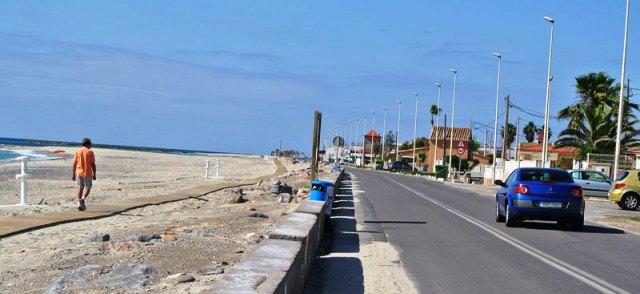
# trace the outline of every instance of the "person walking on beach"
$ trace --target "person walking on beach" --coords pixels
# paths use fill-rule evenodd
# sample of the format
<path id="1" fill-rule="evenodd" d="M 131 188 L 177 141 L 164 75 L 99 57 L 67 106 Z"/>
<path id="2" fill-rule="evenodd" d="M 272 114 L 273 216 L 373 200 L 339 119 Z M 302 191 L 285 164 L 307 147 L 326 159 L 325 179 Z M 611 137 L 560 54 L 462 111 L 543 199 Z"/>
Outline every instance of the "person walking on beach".
<path id="1" fill-rule="evenodd" d="M 83 211 L 86 210 L 85 200 L 89 195 L 92 185 L 92 181 L 96 179 L 96 169 L 94 153 L 91 149 L 92 145 L 90 138 L 84 138 L 82 141 L 82 147 L 78 149 L 75 153 L 74 161 L 72 171 L 72 180 L 77 181 L 79 189 L 78 188 L 77 197 L 78 201 L 77 206 L 79 211 Z"/>

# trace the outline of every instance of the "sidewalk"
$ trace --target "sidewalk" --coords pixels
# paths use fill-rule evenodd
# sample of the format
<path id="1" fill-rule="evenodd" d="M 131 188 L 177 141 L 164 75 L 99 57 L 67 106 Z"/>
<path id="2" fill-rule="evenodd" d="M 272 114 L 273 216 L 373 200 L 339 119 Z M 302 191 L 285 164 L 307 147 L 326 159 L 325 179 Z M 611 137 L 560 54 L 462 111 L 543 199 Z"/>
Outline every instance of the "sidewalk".
<path id="1" fill-rule="evenodd" d="M 9 236 L 60 224 L 102 218 L 107 217 L 134 209 L 152 205 L 156 205 L 183 200 L 190 198 L 195 198 L 224 189 L 250 185 L 254 185 L 260 181 L 265 181 L 275 177 L 283 175 L 287 169 L 277 159 L 273 161 L 276 165 L 276 170 L 274 174 L 246 180 L 230 182 L 222 182 L 202 185 L 182 190 L 169 194 L 137 198 L 131 199 L 117 203 L 102 203 L 91 206 L 90 210 L 84 211 L 78 211 L 74 210 L 65 212 L 33 215 L 29 215 L 9 217 L 0 217 L 0 239 Z"/>
<path id="2" fill-rule="evenodd" d="M 364 191 L 359 190 L 357 179 L 347 174 L 336 192 L 331 217 L 334 227 L 334 232 L 332 236 L 325 235 L 323 252 L 316 259 L 304 292 L 309 293 L 416 293 L 412 283 L 400 264 L 398 254 L 392 246 L 388 243 L 386 235 L 379 223 L 376 223 L 375 213 L 364 195 Z"/>

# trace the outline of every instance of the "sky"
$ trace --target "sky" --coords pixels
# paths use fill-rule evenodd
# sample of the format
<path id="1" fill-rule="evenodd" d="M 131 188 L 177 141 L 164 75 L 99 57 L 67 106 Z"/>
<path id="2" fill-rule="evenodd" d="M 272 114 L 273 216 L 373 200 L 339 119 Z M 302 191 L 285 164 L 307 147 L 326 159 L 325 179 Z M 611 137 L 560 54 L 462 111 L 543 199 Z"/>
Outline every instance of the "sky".
<path id="1" fill-rule="evenodd" d="M 497 63 L 491 52 L 502 53 L 500 97 L 510 94 L 513 104 L 538 112 L 544 111 L 549 33 L 550 26 L 542 18 L 547 15 L 556 18 L 552 67 L 551 114 L 576 101 L 575 76 L 603 70 L 618 80 L 620 76 L 625 8 L 624 0 L 538 1 L 219 1 L 4 1 L 0 17 L 0 137 L 30 138 L 75 141 L 87 136 L 97 143 L 264 154 L 280 146 L 310 153 L 313 110 L 323 112 L 323 131 L 376 111 L 376 129 L 382 132 L 384 106 L 388 108 L 387 131 L 396 125 L 398 100 L 402 101 L 400 142 L 412 138 L 416 91 L 419 95 L 417 135 L 424 136 L 430 132 L 428 108 L 437 100 L 435 82 L 443 83 L 441 109 L 451 119 L 453 78 L 447 69 L 454 68 L 459 72 L 456 91 L 455 126 L 469 126 L 471 121 L 492 125 L 495 108 Z M 626 73 L 633 88 L 640 69 L 638 57 L 640 20 L 637 16 L 640 4 L 632 0 Z M 511 109 L 510 118 L 522 117 L 522 125 L 530 120 L 539 125 L 543 120 Z M 550 125 L 555 135 L 567 124 L 553 119 Z M 478 128 L 473 134 L 482 142 L 484 130 Z M 500 114 L 505 109 L 501 97 Z"/>

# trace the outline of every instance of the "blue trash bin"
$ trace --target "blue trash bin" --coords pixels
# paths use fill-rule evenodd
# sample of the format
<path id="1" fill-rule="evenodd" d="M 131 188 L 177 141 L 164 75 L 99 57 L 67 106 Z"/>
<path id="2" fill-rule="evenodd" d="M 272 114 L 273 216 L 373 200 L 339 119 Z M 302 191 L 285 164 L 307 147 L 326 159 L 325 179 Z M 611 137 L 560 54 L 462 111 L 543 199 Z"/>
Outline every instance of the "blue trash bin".
<path id="1" fill-rule="evenodd" d="M 329 182 L 320 180 L 315 180 L 311 182 L 310 200 L 323 201 L 327 201 L 327 188 L 333 186 L 333 184 Z"/>

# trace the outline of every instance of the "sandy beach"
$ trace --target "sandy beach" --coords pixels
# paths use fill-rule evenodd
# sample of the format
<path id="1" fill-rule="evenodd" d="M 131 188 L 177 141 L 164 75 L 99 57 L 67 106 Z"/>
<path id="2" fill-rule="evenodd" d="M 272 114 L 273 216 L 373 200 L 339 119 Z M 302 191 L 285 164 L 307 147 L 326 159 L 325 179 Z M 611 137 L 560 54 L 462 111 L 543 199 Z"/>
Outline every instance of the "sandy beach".
<path id="1" fill-rule="evenodd" d="M 222 175 L 231 180 L 254 178 L 273 173 L 276 168 L 272 160 L 265 160 L 258 157 L 237 156 L 195 155 L 186 155 L 124 150 L 94 148 L 97 168 L 97 179 L 94 183 L 88 204 L 104 202 L 115 202 L 124 199 L 164 194 L 218 180 L 203 180 L 205 160 L 210 160 L 213 172 L 216 159 L 220 159 Z M 76 183 L 71 180 L 71 169 L 75 148 L 45 147 L 31 147 L 9 146 L 10 149 L 32 150 L 40 152 L 49 152 L 55 149 L 61 149 L 67 151 L 60 160 L 34 161 L 29 162 L 28 201 L 32 204 L 42 204 L 29 207 L 1 207 L 0 216 L 10 216 L 34 213 L 53 212 L 74 209 L 75 205 L 74 199 L 77 187 Z M 0 206 L 19 203 L 20 183 L 14 177 L 20 170 L 20 163 L 15 162 L 0 165 Z"/>
<path id="2" fill-rule="evenodd" d="M 275 197 L 269 194 L 270 182 L 244 188 L 244 201 L 240 203 L 228 203 L 229 196 L 234 194 L 233 189 L 226 189 L 197 198 L 136 209 L 106 218 L 59 225 L 0 239 L 0 254 L 3 266 L 0 272 L 0 292 L 40 293 L 48 291 L 59 278 L 69 272 L 82 267 L 104 267 L 103 271 L 111 271 L 122 265 L 143 266 L 154 269 L 153 277 L 147 285 L 134 291 L 197 293 L 215 284 L 227 270 L 250 251 L 297 206 L 302 197 L 295 197 L 292 203 L 278 203 Z M 96 149 L 99 181 L 95 181 L 97 201 L 115 201 L 119 199 L 164 193 L 204 183 L 200 177 L 205 156 L 177 155 L 130 151 Z M 73 208 L 69 194 L 76 187 L 68 178 L 70 160 L 33 162 L 36 186 L 31 192 L 47 199 L 45 205 L 27 209 L 23 213 L 39 213 Z M 232 178 L 250 178 L 273 173 L 275 169 L 273 161 L 256 158 L 223 157 L 226 175 Z M 307 187 L 308 181 L 305 164 L 282 160 L 289 172 L 278 178 L 297 188 Z M 177 283 L 172 275 L 181 273 L 194 277 L 195 281 L 188 283 Z M 114 289 L 82 288 L 70 291 L 101 293 L 113 292 Z M 140 236 L 155 236 L 161 239 L 139 241 Z M 2 166 L 3 175 L 16 167 Z M 109 234 L 109 241 L 102 241 L 100 237 Z M 11 208 L 11 213 L 20 213 L 16 208 Z M 251 217 L 256 214 L 262 217 Z"/>

